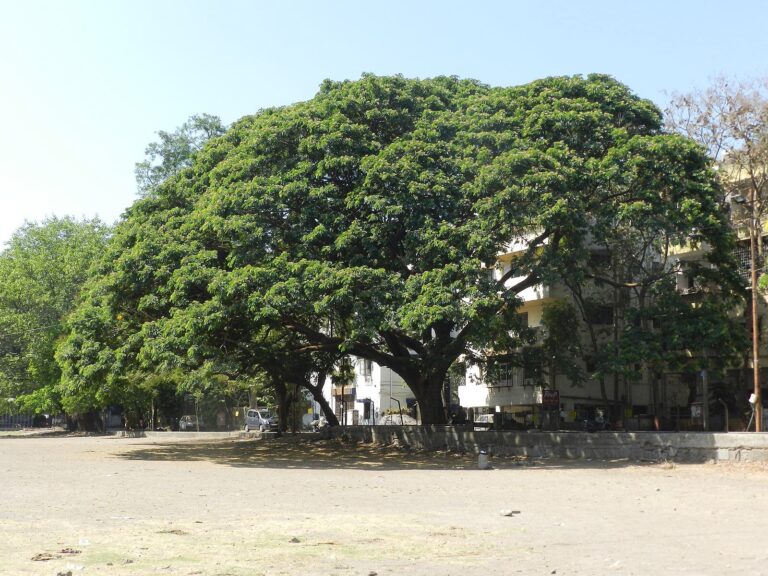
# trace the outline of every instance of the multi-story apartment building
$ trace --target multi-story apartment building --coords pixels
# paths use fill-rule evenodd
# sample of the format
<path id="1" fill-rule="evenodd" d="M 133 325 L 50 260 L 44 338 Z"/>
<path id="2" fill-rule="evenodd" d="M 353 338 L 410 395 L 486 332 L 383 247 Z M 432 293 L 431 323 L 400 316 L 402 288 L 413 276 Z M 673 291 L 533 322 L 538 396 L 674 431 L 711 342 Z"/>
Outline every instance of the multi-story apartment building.
<path id="1" fill-rule="evenodd" d="M 753 385 L 750 373 L 751 360 L 746 356 L 729 358 L 726 369 L 717 374 L 694 368 L 696 356 L 719 354 L 717 350 L 684 350 L 693 360 L 677 368 L 653 368 L 638 361 L 632 374 L 596 372 L 593 360 L 601 353 L 618 345 L 631 318 L 630 311 L 640 306 L 636 292 L 594 281 L 583 283 L 575 290 L 564 282 L 531 287 L 520 294 L 522 323 L 533 330 L 535 338 L 530 347 L 540 347 L 547 335 L 542 320 L 547 303 L 558 301 L 571 305 L 576 312 L 570 338 L 578 344 L 582 377 L 578 382 L 547 365 L 541 354 L 528 356 L 538 360 L 539 364 L 527 362 L 525 353 L 507 362 L 499 351 L 486 351 L 488 358 L 498 354 L 493 370 L 479 366 L 469 367 L 466 381 L 458 390 L 461 405 L 473 410 L 475 414 L 500 413 L 502 422 L 511 421 L 513 425 L 530 423 L 542 426 L 581 427 L 584 421 L 605 416 L 626 429 L 651 429 L 660 427 L 725 429 L 728 418 L 737 427 L 745 414 L 723 409 L 713 416 L 705 409 L 704 398 L 714 398 L 713 390 L 729 389 L 741 394 L 744 408 Z M 703 261 L 708 247 L 700 244 L 673 248 L 665 255 L 652 255 L 642 267 L 646 274 L 662 273 L 674 276 L 678 293 L 694 308 L 707 287 L 698 284 L 689 264 Z M 498 280 L 509 270 L 509 265 L 523 250 L 524 246 L 513 246 L 508 253 L 500 255 L 494 274 Z M 739 248 L 745 278 L 749 268 L 748 241 L 742 238 Z M 609 255 L 603 248 L 592 246 L 589 258 L 598 263 Z M 768 351 L 763 338 L 761 348 L 761 365 L 768 366 Z M 745 315 L 745 331 L 750 329 L 749 314 L 734 309 L 734 315 Z M 761 381 L 768 379 L 768 369 L 763 367 Z M 761 298 L 761 317 L 765 312 L 765 305 Z M 510 284 L 517 284 L 521 278 L 511 278 Z M 763 231 L 763 238 L 768 240 L 768 232 Z M 650 330 L 654 330 L 653 321 L 649 321 Z"/>
<path id="2" fill-rule="evenodd" d="M 532 332 L 533 340 L 527 345 L 531 348 L 541 347 L 546 336 L 546 328 L 542 322 L 546 305 L 555 301 L 566 302 L 574 308 L 574 322 L 569 335 L 581 351 L 580 358 L 575 358 L 584 377 L 577 381 L 553 368 L 541 354 L 520 354 L 508 361 L 497 351 L 486 351 L 493 367 L 469 366 L 466 382 L 457 389 L 461 405 L 472 410 L 474 416 L 485 413 L 502 414 L 497 420 L 514 426 L 521 425 L 580 427 L 584 420 L 609 419 L 609 407 L 613 408 L 612 420 L 622 420 L 622 425 L 634 428 L 648 428 L 654 425 L 651 417 L 652 387 L 647 381 L 603 376 L 601 380 L 595 376 L 594 358 L 603 346 L 612 344 L 618 336 L 622 320 L 621 308 L 631 305 L 609 287 L 594 283 L 583 287 L 578 296 L 563 282 L 551 284 L 541 284 L 528 288 L 519 294 L 522 303 L 519 309 L 521 324 Z M 682 381 L 664 381 L 655 394 L 662 396 L 659 403 L 667 408 L 682 405 L 687 398 Z M 494 274 L 498 280 L 509 271 L 510 264 L 525 248 L 519 245 L 499 257 Z M 595 261 L 606 256 L 602 251 L 594 247 L 590 255 Z M 507 281 L 513 286 L 522 278 L 512 278 Z"/>
<path id="3" fill-rule="evenodd" d="M 478 364 L 468 366 L 465 382 L 458 387 L 459 404 L 470 411 L 470 418 L 474 420 L 479 414 L 499 412 L 507 414 L 521 424 L 533 423 L 537 416 L 543 401 L 543 391 L 545 384 L 542 367 L 534 363 L 524 363 L 499 356 L 491 372 Z M 543 308 L 546 302 L 564 297 L 564 292 L 557 287 L 540 284 L 525 289 L 519 294 L 522 304 L 518 311 L 521 326 L 532 329 L 537 343 L 541 340 Z M 499 256 L 497 268 L 487 270 L 498 280 L 509 272 L 512 261 L 525 247 L 521 244 L 511 245 L 508 252 Z M 513 277 L 506 281 L 507 287 L 520 282 L 523 278 Z M 493 355 L 494 351 L 486 351 L 488 355 Z"/>

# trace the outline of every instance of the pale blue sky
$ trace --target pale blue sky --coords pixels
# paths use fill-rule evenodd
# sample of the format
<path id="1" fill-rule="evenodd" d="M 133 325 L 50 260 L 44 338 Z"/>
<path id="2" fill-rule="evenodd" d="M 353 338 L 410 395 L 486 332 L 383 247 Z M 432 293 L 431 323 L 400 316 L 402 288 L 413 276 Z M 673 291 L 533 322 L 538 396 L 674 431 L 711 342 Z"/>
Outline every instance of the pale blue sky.
<path id="1" fill-rule="evenodd" d="M 740 77 L 768 75 L 768 0 L 525 1 L 367 1 L 107 0 L 0 0 L 0 247 L 25 220 L 38 221 L 49 215 L 99 216 L 111 224 L 136 198 L 133 168 L 158 130 L 173 130 L 194 113 L 214 113 L 228 123 L 262 108 L 311 98 L 322 80 L 356 78 L 363 72 L 423 77 L 445 74 L 474 78 L 492 85 L 514 85 L 551 75 L 599 72 L 613 75 L 639 94 L 663 105 L 666 91 L 685 91 L 706 85 L 712 76 L 723 73 Z"/>

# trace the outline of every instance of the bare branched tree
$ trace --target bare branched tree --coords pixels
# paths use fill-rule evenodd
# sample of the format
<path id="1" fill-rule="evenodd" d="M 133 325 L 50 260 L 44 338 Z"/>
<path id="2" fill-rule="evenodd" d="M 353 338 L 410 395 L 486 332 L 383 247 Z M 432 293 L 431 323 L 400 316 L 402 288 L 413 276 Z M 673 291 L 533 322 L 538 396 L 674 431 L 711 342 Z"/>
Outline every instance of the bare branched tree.
<path id="1" fill-rule="evenodd" d="M 758 284 L 758 271 L 763 261 L 763 242 L 768 201 L 768 78 L 734 81 L 719 76 L 708 88 L 687 94 L 674 94 L 666 111 L 667 128 L 695 139 L 705 148 L 716 163 L 723 194 L 722 201 L 724 208 L 731 209 L 732 222 L 742 236 L 748 234 L 750 247 L 750 271 L 753 380 L 754 384 L 755 430 L 762 431 L 762 406 L 759 377 L 759 334 L 758 309 L 761 298 L 758 285 L 766 285 L 766 274 Z"/>
<path id="2" fill-rule="evenodd" d="M 681 133 L 699 142 L 718 165 L 722 187 L 726 193 L 754 195 L 761 215 L 766 201 L 768 177 L 768 78 L 737 81 L 722 77 L 716 77 L 708 88 L 684 94 L 673 94 L 665 112 L 667 129 Z"/>

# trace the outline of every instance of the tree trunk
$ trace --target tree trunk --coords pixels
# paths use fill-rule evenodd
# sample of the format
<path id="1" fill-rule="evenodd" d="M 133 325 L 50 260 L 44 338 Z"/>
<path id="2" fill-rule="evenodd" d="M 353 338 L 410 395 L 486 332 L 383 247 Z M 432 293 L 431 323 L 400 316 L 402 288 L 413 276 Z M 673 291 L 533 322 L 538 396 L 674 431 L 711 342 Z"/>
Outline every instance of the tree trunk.
<path id="1" fill-rule="evenodd" d="M 649 408 L 649 412 L 654 418 L 654 428 L 656 428 L 659 404 L 658 403 L 658 388 L 655 376 L 652 372 L 648 359 L 642 359 L 640 363 L 641 365 L 641 376 L 643 385 L 649 392 L 650 397 Z M 637 293 L 638 302 L 637 307 L 640 314 L 640 328 L 643 333 L 647 333 L 649 330 L 648 322 L 644 314 L 646 307 L 646 300 L 647 288 L 645 287 Z"/>
<path id="2" fill-rule="evenodd" d="M 606 411 L 611 412 L 612 403 L 610 401 L 607 394 L 607 390 L 605 376 L 601 373 L 599 380 L 601 396 L 602 401 Z"/>
<path id="3" fill-rule="evenodd" d="M 448 369 L 425 375 L 421 374 L 416 378 L 410 381 L 406 378 L 406 383 L 414 394 L 418 403 L 422 425 L 436 425 L 438 426 L 447 424 L 447 412 L 443 397 L 443 384 L 447 370 Z"/>
<path id="4" fill-rule="evenodd" d="M 312 393 L 313 398 L 320 406 L 326 420 L 330 426 L 339 426 L 339 421 L 327 400 L 323 394 L 323 387 L 326 376 L 324 373 L 318 373 L 318 384 L 314 385 L 309 381 L 304 382 L 304 387 Z"/>
<path id="5" fill-rule="evenodd" d="M 288 405 L 288 395 L 286 385 L 282 382 L 275 382 L 275 389 L 277 394 L 279 421 L 279 432 L 284 433 L 287 429 L 287 421 L 289 416 Z"/>
<path id="6" fill-rule="evenodd" d="M 618 288 L 614 287 L 613 294 L 613 305 L 614 309 L 613 318 L 613 328 L 612 332 L 614 352 L 614 359 L 617 360 L 619 355 L 619 336 L 621 328 L 621 322 L 623 318 L 623 312 L 621 304 L 621 299 Z M 625 408 L 620 400 L 619 393 L 619 373 L 614 369 L 613 376 L 613 392 L 612 397 L 613 403 L 611 412 L 611 416 L 614 422 L 622 422 L 623 424 Z M 614 280 L 618 282 L 618 275 L 614 263 Z"/>
<path id="7" fill-rule="evenodd" d="M 313 390 L 313 396 L 320 405 L 320 407 L 326 420 L 330 426 L 339 426 L 339 422 L 336 416 L 326 398 L 323 396 L 322 391 L 316 394 Z"/>
<path id="8" fill-rule="evenodd" d="M 67 424 L 69 431 L 88 431 L 90 432 L 99 430 L 99 413 L 95 410 L 89 410 L 84 412 L 76 413 L 66 416 Z"/>
<path id="9" fill-rule="evenodd" d="M 579 287 L 573 287 L 569 285 L 571 293 L 578 306 L 587 328 L 590 340 L 593 358 L 597 359 L 600 347 L 593 323 L 589 320 L 583 296 Z M 606 388 L 605 376 L 602 373 L 599 379 L 601 397 L 603 404 L 606 409 L 610 409 L 611 405 L 608 399 Z M 616 313 L 614 308 L 614 325 L 616 320 L 615 315 Z"/>

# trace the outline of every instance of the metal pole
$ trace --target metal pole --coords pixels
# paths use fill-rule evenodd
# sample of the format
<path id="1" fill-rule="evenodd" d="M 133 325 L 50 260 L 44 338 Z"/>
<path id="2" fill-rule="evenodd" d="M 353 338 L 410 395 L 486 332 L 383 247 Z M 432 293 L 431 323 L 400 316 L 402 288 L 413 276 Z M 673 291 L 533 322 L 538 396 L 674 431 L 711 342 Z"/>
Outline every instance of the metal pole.
<path id="1" fill-rule="evenodd" d="M 401 426 L 403 426 L 403 420 L 401 404 L 399 400 L 392 397 L 390 399 L 395 401 L 398 405 L 401 423 Z"/>
<path id="2" fill-rule="evenodd" d="M 707 369 L 706 368 L 701 371 L 703 403 L 702 404 L 702 422 L 704 431 L 709 431 L 709 398 L 708 375 Z M 705 360 L 706 358 L 706 351 L 705 353 Z"/>
<path id="3" fill-rule="evenodd" d="M 755 211 L 755 192 L 753 188 L 750 192 L 751 198 L 750 209 L 751 207 L 750 236 L 751 279 L 752 317 L 752 331 L 753 377 L 755 404 L 754 402 L 755 416 L 755 432 L 762 432 L 762 405 L 760 389 L 759 366 L 759 345 L 758 312 L 757 253 L 756 246 L 758 232 Z"/>

